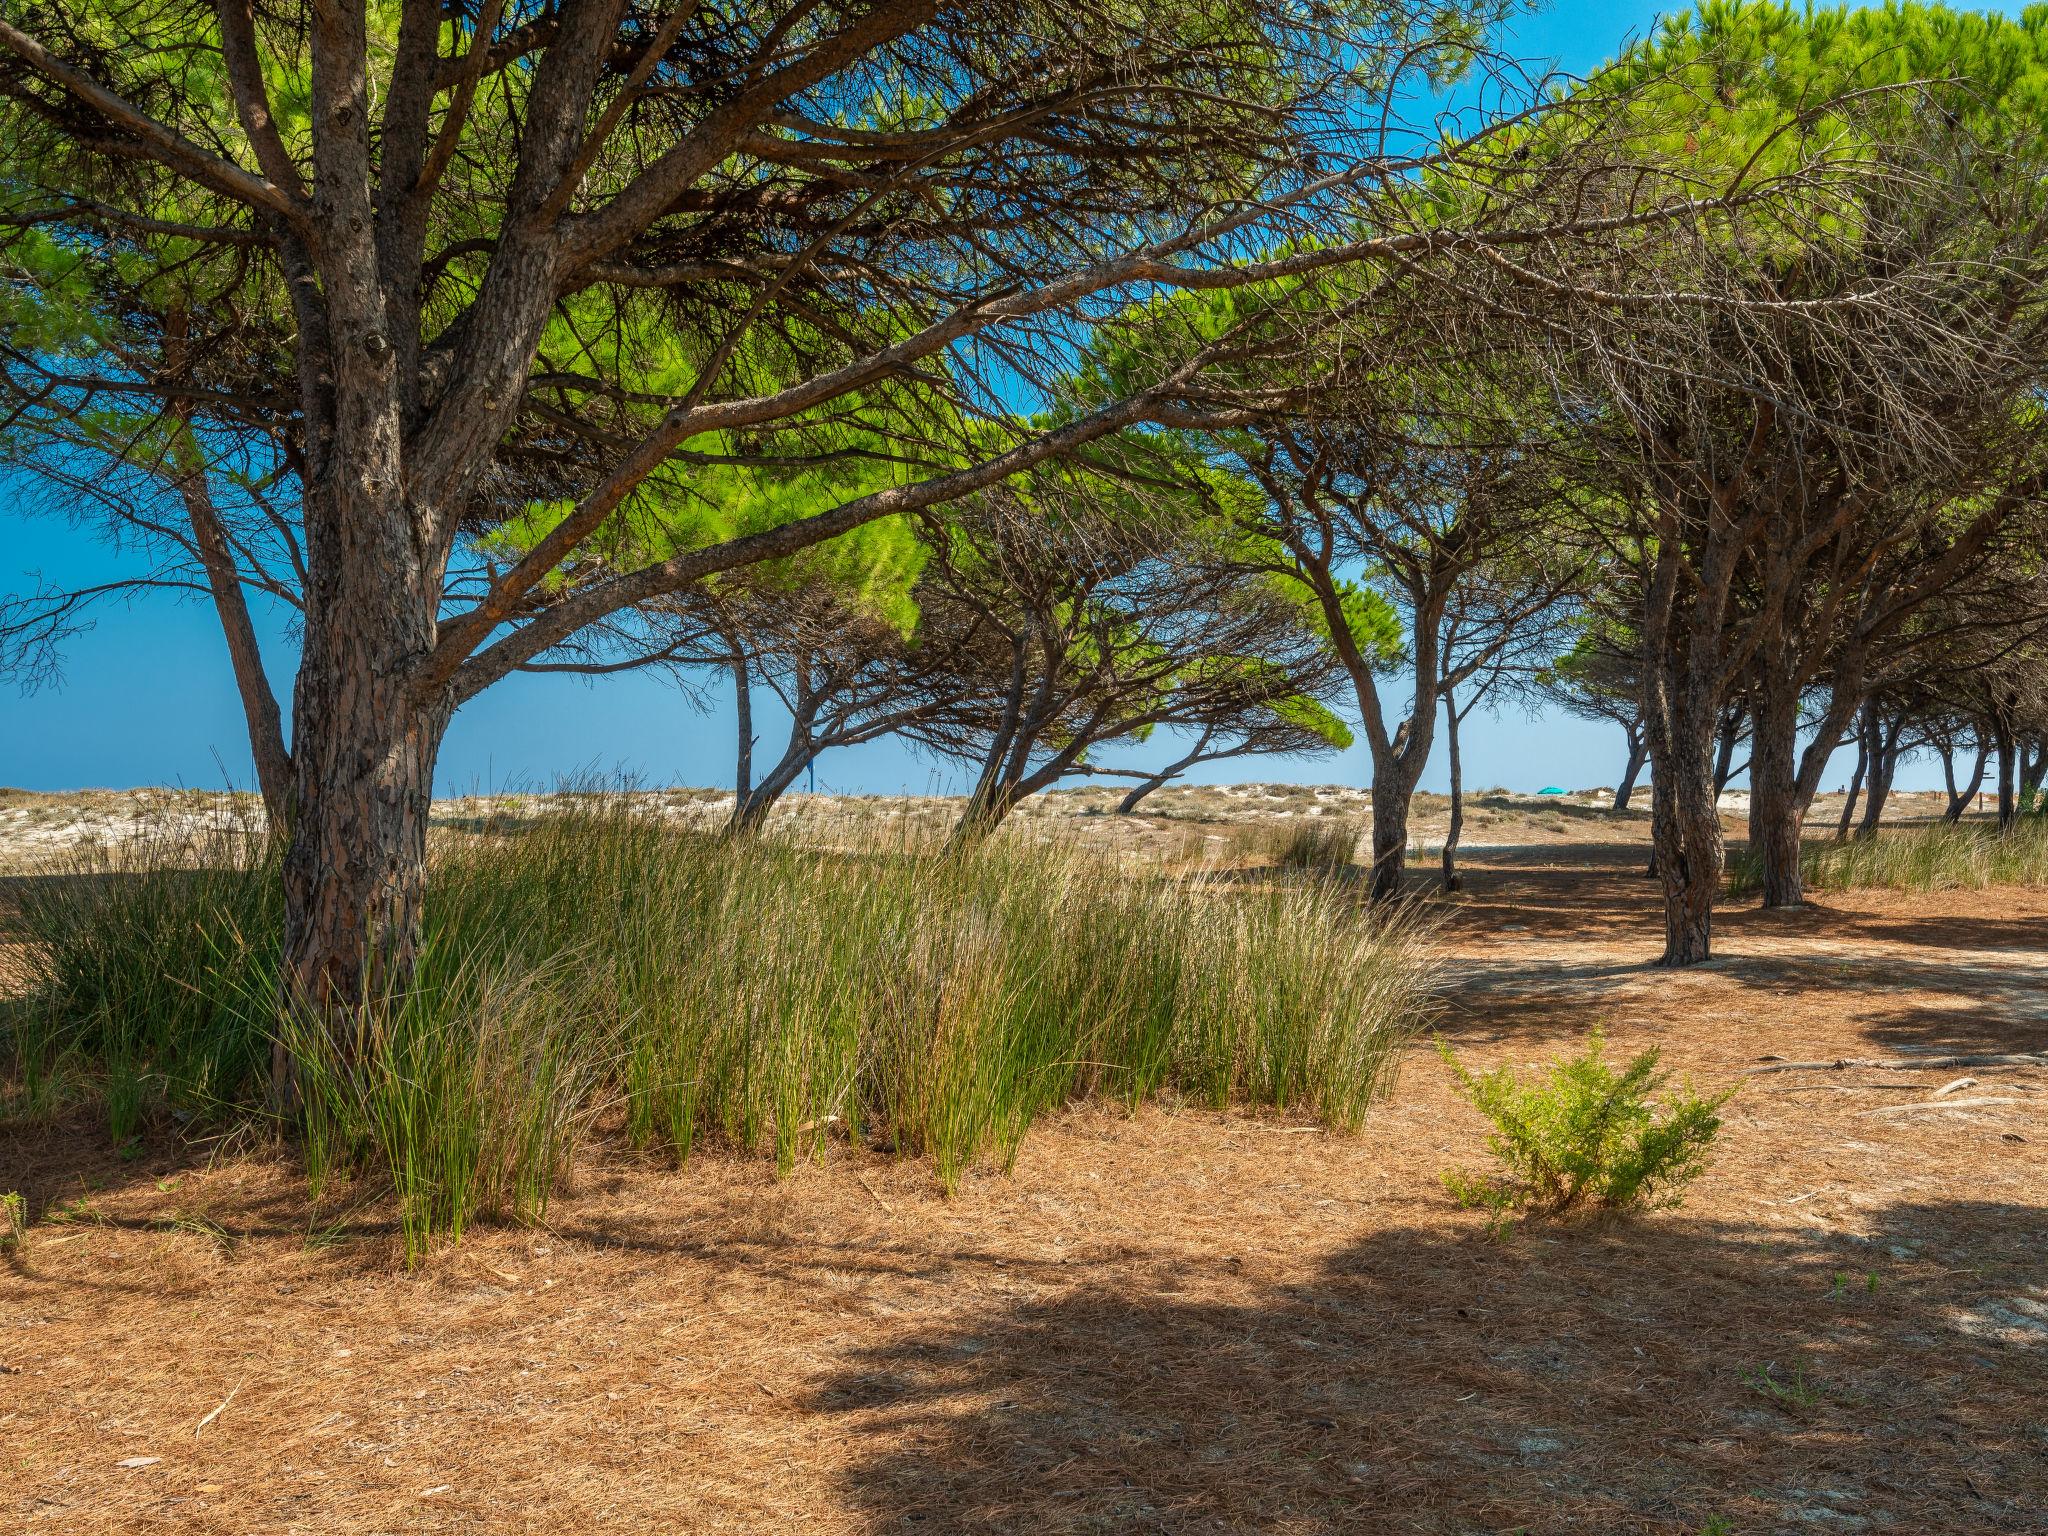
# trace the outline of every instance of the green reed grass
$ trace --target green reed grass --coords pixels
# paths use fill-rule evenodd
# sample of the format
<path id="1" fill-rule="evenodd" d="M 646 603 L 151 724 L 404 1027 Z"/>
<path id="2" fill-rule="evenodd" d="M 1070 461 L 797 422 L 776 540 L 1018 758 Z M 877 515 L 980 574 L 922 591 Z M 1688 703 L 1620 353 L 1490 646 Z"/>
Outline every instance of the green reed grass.
<path id="1" fill-rule="evenodd" d="M 409 1255 L 482 1212 L 536 1218 L 585 1126 L 613 1110 L 628 1139 L 683 1159 L 705 1143 L 766 1155 L 783 1171 L 849 1137 L 929 1160 L 949 1191 L 975 1165 L 1008 1166 L 1037 1116 L 1081 1097 L 1272 1105 L 1354 1129 L 1388 1088 L 1401 1044 L 1428 1014 L 1431 969 L 1422 927 L 1363 914 L 1355 893 L 1325 880 L 1257 887 L 1125 872 L 1072 847 L 1003 840 L 964 856 L 857 827 L 834 849 L 704 836 L 593 798 L 512 826 L 437 838 L 423 954 L 413 991 L 367 1012 L 342 1041 L 277 1010 L 277 868 L 260 844 L 231 835 L 168 868 L 148 846 L 103 854 L 81 873 L 31 884 L 21 914 L 37 974 L 13 1025 L 16 1060 L 95 1074 L 128 1123 L 160 1108 L 226 1121 L 257 1116 L 272 1041 L 283 1037 L 299 1066 L 300 1132 L 315 1182 L 341 1170 L 378 1170 L 395 1186 Z"/>
<path id="2" fill-rule="evenodd" d="M 1805 888 L 1816 891 L 1877 887 L 1909 891 L 1988 888 L 1997 885 L 2048 885 L 2048 819 L 2028 815 L 2002 834 L 1995 826 L 1974 822 L 1903 828 L 1843 841 L 1806 844 L 1801 856 Z M 1761 865 L 1747 850 L 1737 850 L 1729 860 L 1729 883 L 1734 894 L 1746 894 L 1761 887 Z"/>

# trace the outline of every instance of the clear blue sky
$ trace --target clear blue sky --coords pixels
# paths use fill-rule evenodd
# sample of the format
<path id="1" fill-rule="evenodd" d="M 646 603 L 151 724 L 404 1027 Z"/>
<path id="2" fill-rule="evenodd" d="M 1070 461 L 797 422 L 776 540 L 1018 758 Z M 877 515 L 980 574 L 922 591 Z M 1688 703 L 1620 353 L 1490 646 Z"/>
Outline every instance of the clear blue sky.
<path id="1" fill-rule="evenodd" d="M 249 787 L 253 782 L 246 737 L 224 650 L 209 607 L 157 597 L 101 610 L 95 628 L 68 644 L 63 682 L 26 697 L 0 683 L 0 785 L 46 790 L 164 784 Z M 469 704 L 454 721 L 441 758 L 443 790 L 539 786 L 593 771 L 657 784 L 730 785 L 735 728 L 727 699 L 700 714 L 657 678 L 625 676 L 595 682 L 537 676 L 512 678 Z M 1468 721 L 1464 753 L 1468 785 L 1529 789 L 1610 784 L 1618 775 L 1622 748 L 1619 729 L 1560 717 L 1509 715 Z M 12 489 L 0 483 L 0 593 L 29 590 L 36 575 L 65 586 L 107 580 L 124 568 L 113 552 L 53 519 L 23 515 Z M 1519 21 L 1516 52 L 1538 64 L 1583 72 L 1650 27 L 1659 9 L 1627 0 L 1565 0 Z M 859 792 L 958 790 L 959 774 L 888 741 L 829 755 L 819 764 L 818 788 Z M 1361 747 L 1337 758 L 1236 760 L 1216 766 L 1210 778 L 1365 783 L 1368 769 Z M 260 613 L 280 690 L 289 694 L 290 654 L 281 613 Z M 1938 783 L 1938 766 L 1918 765 L 1901 770 L 1901 788 Z M 779 745 L 773 717 L 756 721 L 770 759 Z M 1164 758 L 1170 747 L 1162 742 L 1119 761 Z M 1423 787 L 1443 787 L 1442 746 Z M 1846 778 L 1846 764 L 1838 757 L 1829 788 Z"/>

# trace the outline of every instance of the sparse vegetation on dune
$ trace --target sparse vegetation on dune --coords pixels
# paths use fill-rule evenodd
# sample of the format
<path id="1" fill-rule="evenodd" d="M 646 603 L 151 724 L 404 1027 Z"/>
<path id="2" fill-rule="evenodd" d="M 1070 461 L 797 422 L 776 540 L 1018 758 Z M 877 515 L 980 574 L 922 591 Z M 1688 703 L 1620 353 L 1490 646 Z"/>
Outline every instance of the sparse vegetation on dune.
<path id="1" fill-rule="evenodd" d="M 1077 1098 L 1175 1096 L 1208 1105 L 1270 1105 L 1354 1129 L 1389 1085 L 1398 1048 L 1426 1014 L 1430 968 L 1415 925 L 1362 913 L 1353 895 L 1316 881 L 1249 888 L 1126 873 L 1069 845 L 1011 841 L 959 856 L 875 829 L 850 853 L 773 840 L 733 843 L 595 802 L 500 834 L 443 839 L 418 982 L 363 1018 L 359 1040 L 329 1044 L 277 1009 L 278 880 L 262 844 L 234 837 L 166 867 L 145 844 L 101 854 L 92 868 L 32 885 L 21 904 L 32 986 L 14 1014 L 14 1055 L 22 1085 L 96 1081 L 118 1141 L 158 1111 L 230 1125 L 260 1118 L 272 1042 L 283 1035 L 295 1060 L 309 1170 L 377 1172 L 395 1183 L 411 1254 L 436 1233 L 457 1234 L 476 1210 L 537 1214 L 579 1133 L 608 1115 L 631 1141 L 684 1156 L 706 1140 L 771 1155 L 782 1170 L 848 1136 L 928 1159 L 948 1188 L 977 1162 L 1007 1163 L 1035 1117 Z"/>

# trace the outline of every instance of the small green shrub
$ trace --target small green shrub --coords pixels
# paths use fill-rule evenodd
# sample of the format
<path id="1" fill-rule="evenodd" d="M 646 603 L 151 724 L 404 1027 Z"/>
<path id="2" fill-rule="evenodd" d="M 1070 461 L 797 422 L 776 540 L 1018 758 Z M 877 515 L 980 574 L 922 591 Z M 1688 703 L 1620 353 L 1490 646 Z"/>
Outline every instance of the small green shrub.
<path id="1" fill-rule="evenodd" d="M 1580 1055 L 1552 1063 L 1541 1084 L 1523 1085 L 1508 1066 L 1476 1075 L 1462 1065 L 1446 1043 L 1437 1043 L 1466 1097 L 1494 1123 L 1487 1147 L 1504 1166 L 1504 1173 L 1484 1177 L 1454 1170 L 1443 1175 L 1446 1187 L 1463 1206 L 1488 1210 L 1497 1233 L 1517 1211 L 1560 1214 L 1588 1206 L 1616 1209 L 1677 1202 L 1679 1189 L 1701 1172 L 1721 1122 L 1717 1110 L 1735 1091 L 1701 1097 L 1686 1086 L 1664 1097 L 1661 1115 L 1651 1102 L 1670 1078 L 1657 1070 L 1658 1050 L 1645 1051 L 1617 1073 L 1606 1063 L 1604 1035 L 1596 1029 Z"/>
<path id="2" fill-rule="evenodd" d="M 0 1250 L 19 1249 L 25 1245 L 27 1227 L 25 1199 L 19 1192 L 10 1191 L 0 1195 Z"/>

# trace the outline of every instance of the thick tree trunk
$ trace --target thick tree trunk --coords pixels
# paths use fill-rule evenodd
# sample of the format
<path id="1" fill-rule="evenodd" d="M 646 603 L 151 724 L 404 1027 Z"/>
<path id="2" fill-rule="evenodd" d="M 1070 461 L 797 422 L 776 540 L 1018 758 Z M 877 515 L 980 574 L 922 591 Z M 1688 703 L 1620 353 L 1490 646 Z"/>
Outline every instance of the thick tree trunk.
<path id="1" fill-rule="evenodd" d="M 1639 733 L 1631 731 L 1628 740 L 1628 750 L 1624 773 L 1615 793 L 1612 809 L 1618 812 L 1628 809 L 1643 766 L 1647 759 L 1647 750 Z"/>
<path id="2" fill-rule="evenodd" d="M 426 890 L 426 854 L 435 761 L 452 711 L 445 703 L 422 707 L 406 684 L 403 661 L 414 652 L 402 638 L 414 625 L 392 624 L 389 610 L 344 602 L 310 605 L 296 701 L 295 812 L 283 873 L 285 904 L 285 977 L 289 1000 L 327 1016 L 334 1044 L 347 1057 L 358 1047 L 357 1009 L 409 986 L 419 946 Z M 274 1064 L 273 1089 L 281 1103 L 291 1100 L 290 1064 L 280 1055 Z"/>
<path id="3" fill-rule="evenodd" d="M 418 951 L 426 890 L 426 850 L 435 762 L 455 704 L 451 688 L 422 689 L 414 669 L 434 643 L 442 571 L 432 557 L 423 557 L 417 532 L 431 517 L 396 500 L 397 475 L 380 479 L 369 465 L 335 455 L 336 474 L 310 482 L 305 497 L 308 555 L 302 651 L 295 698 L 294 815 L 283 871 L 285 915 L 283 980 L 287 1004 L 321 1014 L 334 1048 L 348 1058 L 361 1049 L 362 1008 L 409 987 Z M 293 1098 L 291 1064 L 280 1051 L 273 1064 L 273 1091 L 281 1105 Z"/>
<path id="4" fill-rule="evenodd" d="M 1674 735 L 1672 762 L 1657 765 L 1652 786 L 1654 860 L 1663 892 L 1666 922 L 1666 944 L 1661 964 L 1675 967 L 1700 963 L 1711 958 L 1711 916 L 1722 873 L 1724 847 L 1712 783 L 1712 715 L 1703 715 L 1685 736 Z"/>
<path id="5" fill-rule="evenodd" d="M 1769 910 L 1802 906 L 1801 834 L 1805 808 L 1799 793 L 1797 760 L 1798 694 L 1796 679 L 1765 679 L 1758 691 L 1751 739 L 1749 828 L 1751 854 L 1761 863 L 1761 905 Z"/>
<path id="6" fill-rule="evenodd" d="M 1398 754 L 1383 767 L 1376 765 L 1370 783 L 1372 861 L 1370 870 L 1369 897 L 1374 902 L 1391 901 L 1402 892 L 1408 846 L 1408 820 L 1419 769 L 1408 767 L 1405 754 Z"/>

